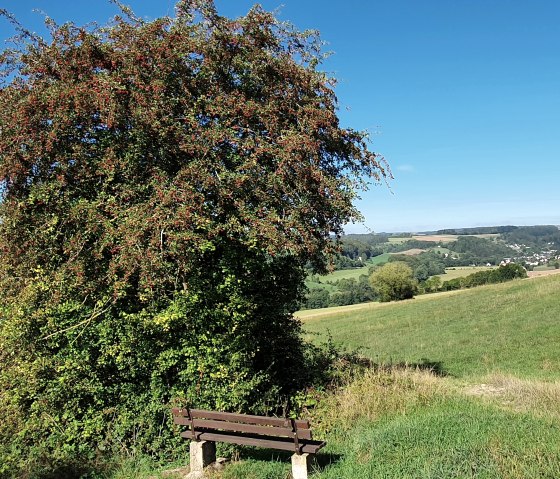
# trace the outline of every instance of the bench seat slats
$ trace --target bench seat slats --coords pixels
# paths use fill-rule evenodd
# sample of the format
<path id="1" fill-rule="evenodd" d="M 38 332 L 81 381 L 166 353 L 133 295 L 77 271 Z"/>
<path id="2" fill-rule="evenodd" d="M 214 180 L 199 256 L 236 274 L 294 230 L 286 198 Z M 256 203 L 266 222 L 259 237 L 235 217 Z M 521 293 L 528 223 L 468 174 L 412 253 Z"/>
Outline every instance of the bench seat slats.
<path id="1" fill-rule="evenodd" d="M 196 431 L 195 436 L 197 440 L 213 441 L 218 442 L 224 442 L 243 445 L 252 446 L 282 450 L 291 451 L 295 450 L 294 442 L 288 438 L 281 438 L 253 435 L 244 434 L 233 432 L 225 432 Z M 321 441 L 310 440 L 300 444 L 300 453 L 316 454 L 326 443 Z M 191 431 L 181 433 L 181 436 L 187 439 L 192 439 Z"/>
<path id="2" fill-rule="evenodd" d="M 201 419 L 193 419 L 194 426 L 195 430 L 204 429 L 209 429 L 256 434 L 277 437 L 290 437 L 293 443 L 294 434 L 291 427 L 279 427 L 263 426 L 224 421 Z M 312 440 L 312 435 L 310 429 L 297 429 L 297 435 L 298 439 Z M 187 418 L 176 418 L 175 423 L 178 424 L 191 427 L 191 421 Z"/>

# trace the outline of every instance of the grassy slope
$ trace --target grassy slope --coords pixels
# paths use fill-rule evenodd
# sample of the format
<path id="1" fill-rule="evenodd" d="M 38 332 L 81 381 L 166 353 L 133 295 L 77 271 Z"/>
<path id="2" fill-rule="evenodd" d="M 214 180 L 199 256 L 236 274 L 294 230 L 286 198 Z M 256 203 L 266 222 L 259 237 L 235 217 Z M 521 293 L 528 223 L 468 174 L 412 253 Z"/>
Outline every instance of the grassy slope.
<path id="1" fill-rule="evenodd" d="M 461 277 L 465 277 L 476 272 L 481 271 L 485 271 L 496 268 L 492 266 L 490 267 L 482 266 L 478 267 L 466 266 L 460 266 L 462 267 L 445 268 L 445 274 L 438 275 L 442 281 L 447 281 Z"/>
<path id="2" fill-rule="evenodd" d="M 477 288 L 472 290 L 428 295 L 397 304 L 369 304 L 302 312 L 306 329 L 323 335 L 329 328 L 336 340 L 350 347 L 367 346 L 372 357 L 415 362 L 424 357 L 441 363 L 454 376 L 440 377 L 425 371 L 402 369 L 370 371 L 341 390 L 322 399 L 312 418 L 317 437 L 327 439 L 328 445 L 319 455 L 320 462 L 310 479 L 445 479 L 449 478 L 506 479 L 560 478 L 560 355 L 557 344 L 560 333 L 560 296 L 560 279 L 559 275 Z M 209 476 L 218 479 L 284 479 L 290 475 L 289 455 L 267 450 L 243 449 L 240 454 L 241 461 L 230 464 L 221 472 Z M 110 479 L 123 479 L 155 477 L 154 468 L 149 472 L 134 468 L 113 475 Z"/>
<path id="3" fill-rule="evenodd" d="M 331 463 L 319 468 L 312 477 L 324 479 L 416 478 L 421 479 L 467 478 L 488 479 L 515 478 L 560 478 L 560 354 L 556 343 L 560 333 L 560 299 L 557 294 L 560 287 L 560 276 L 483 287 L 472 290 L 427 296 L 399 304 L 368 304 L 305 313 L 304 325 L 307 330 L 323 334 L 330 328 L 334 339 L 350 347 L 366 346 L 371 357 L 416 362 L 424 358 L 443 362 L 443 367 L 460 378 L 438 377 L 416 371 L 371 375 L 352 384 L 325 403 L 315 418 L 329 443 L 322 457 Z M 250 459 L 227 469 L 223 479 L 288 477 L 289 464 L 269 460 Z M 510 374 L 523 375 L 530 379 L 518 380 Z M 488 374 L 496 369 L 508 374 Z"/>
<path id="4" fill-rule="evenodd" d="M 308 332 L 323 335 L 330 331 L 335 341 L 351 348 L 365 348 L 364 353 L 377 361 L 418 363 L 425 361 L 441 363 L 442 368 L 453 376 L 465 376 L 490 372 L 497 370 L 524 376 L 547 378 L 560 377 L 560 349 L 555 341 L 560 337 L 560 297 L 557 293 L 560 288 L 560 275 L 544 278 L 516 281 L 504 284 L 481 287 L 452 294 L 437 294 L 398 303 L 364 305 L 364 309 L 355 309 L 329 316 L 329 308 L 321 315 L 312 316 L 313 312 L 308 311 L 304 326 Z"/>

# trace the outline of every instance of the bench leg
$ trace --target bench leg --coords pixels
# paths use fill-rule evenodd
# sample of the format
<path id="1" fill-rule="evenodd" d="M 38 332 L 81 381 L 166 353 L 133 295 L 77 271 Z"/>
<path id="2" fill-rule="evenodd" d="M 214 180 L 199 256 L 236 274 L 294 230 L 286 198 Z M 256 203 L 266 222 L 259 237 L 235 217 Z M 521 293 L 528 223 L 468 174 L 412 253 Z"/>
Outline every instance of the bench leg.
<path id="1" fill-rule="evenodd" d="M 207 441 L 192 441 L 190 444 L 190 469 L 191 473 L 202 473 L 204 468 L 216 461 L 216 451 L 215 442 Z"/>
<path id="2" fill-rule="evenodd" d="M 308 479 L 308 472 L 310 468 L 311 458 L 309 454 L 305 453 L 303 454 L 293 454 L 291 458 L 292 464 L 292 475 L 293 479 Z"/>

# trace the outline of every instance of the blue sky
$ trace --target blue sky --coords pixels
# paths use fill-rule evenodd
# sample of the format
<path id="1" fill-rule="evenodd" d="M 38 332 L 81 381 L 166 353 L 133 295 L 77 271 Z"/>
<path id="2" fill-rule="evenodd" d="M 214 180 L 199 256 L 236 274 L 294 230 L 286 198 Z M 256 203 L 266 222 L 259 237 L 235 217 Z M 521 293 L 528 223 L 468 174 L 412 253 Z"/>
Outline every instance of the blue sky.
<path id="1" fill-rule="evenodd" d="M 334 52 L 322 67 L 340 81 L 336 89 L 340 104 L 339 113 L 343 126 L 369 130 L 373 149 L 387 158 L 395 177 L 389 186 L 373 186 L 357 204 L 365 217 L 364 224 L 348 225 L 347 232 L 418 231 L 452 227 L 512 224 L 560 224 L 560 3 L 555 0 L 374 0 L 366 2 L 355 0 L 264 0 L 260 3 L 268 10 L 279 8 L 279 18 L 293 23 L 300 29 L 313 28 L 319 30 L 328 50 Z M 32 12 L 34 8 L 42 10 L 60 22 L 71 20 L 81 24 L 92 20 L 104 22 L 117 12 L 108 1 L 3 0 L 0 5 L 15 14 L 28 28 L 41 31 L 42 16 Z M 139 16 L 150 18 L 173 14 L 174 1 L 131 0 L 127 2 Z M 243 0 L 216 0 L 220 14 L 231 16 L 243 15 L 254 2 Z M 10 26 L 3 20 L 0 24 L 0 40 L 11 35 Z"/>

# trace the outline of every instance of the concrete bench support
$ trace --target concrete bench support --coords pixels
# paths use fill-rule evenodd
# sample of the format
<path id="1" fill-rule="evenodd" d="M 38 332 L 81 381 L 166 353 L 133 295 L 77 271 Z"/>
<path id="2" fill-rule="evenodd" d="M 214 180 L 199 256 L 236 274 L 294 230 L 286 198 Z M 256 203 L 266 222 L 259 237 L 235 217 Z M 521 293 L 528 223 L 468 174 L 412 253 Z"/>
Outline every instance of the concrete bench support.
<path id="1" fill-rule="evenodd" d="M 193 441 L 190 445 L 190 466 L 191 472 L 187 478 L 203 477 L 204 470 L 209 466 L 215 468 L 216 454 L 215 443 L 220 442 L 293 452 L 297 452 L 292 457 L 292 479 L 307 479 L 311 461 L 320 449 L 326 445 L 325 441 L 313 439 L 310 425 L 308 420 L 253 415 L 185 408 L 172 408 L 174 424 L 185 426 L 190 429 L 181 433 L 182 438 Z"/>
<path id="2" fill-rule="evenodd" d="M 190 469 L 191 477 L 201 477 L 204 469 L 208 466 L 216 461 L 216 449 L 215 442 L 207 441 L 191 441 L 190 446 Z"/>
<path id="3" fill-rule="evenodd" d="M 311 456 L 306 453 L 298 455 L 299 454 L 293 454 L 291 458 L 292 466 L 292 475 L 293 479 L 308 479 L 308 472 L 310 468 Z"/>

